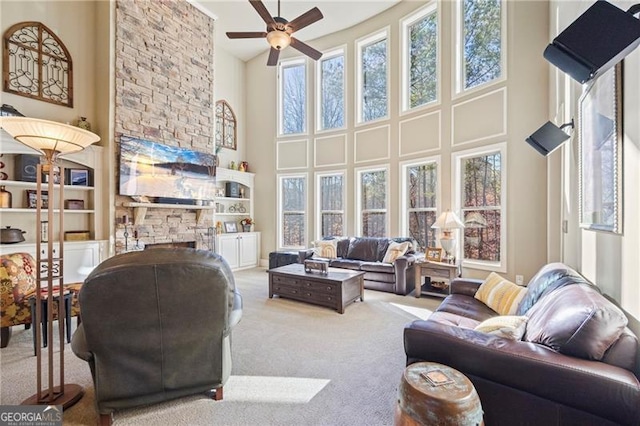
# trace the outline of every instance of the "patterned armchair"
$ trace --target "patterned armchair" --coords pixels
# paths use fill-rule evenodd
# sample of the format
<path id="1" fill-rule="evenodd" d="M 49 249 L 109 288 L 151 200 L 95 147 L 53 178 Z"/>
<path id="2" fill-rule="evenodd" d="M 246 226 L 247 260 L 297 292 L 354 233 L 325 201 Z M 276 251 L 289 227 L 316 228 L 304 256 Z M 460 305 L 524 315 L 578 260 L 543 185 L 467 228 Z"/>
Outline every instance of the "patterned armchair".
<path id="1" fill-rule="evenodd" d="M 10 338 L 12 326 L 24 324 L 27 329 L 31 324 L 30 298 L 36 293 L 36 261 L 29 253 L 14 253 L 0 256 L 0 294 L 1 340 L 0 347 L 7 347 Z M 71 314 L 76 317 L 79 313 L 78 292 L 82 284 L 69 284 L 64 286 L 73 292 Z M 56 308 L 54 304 L 54 316 L 57 317 Z"/>

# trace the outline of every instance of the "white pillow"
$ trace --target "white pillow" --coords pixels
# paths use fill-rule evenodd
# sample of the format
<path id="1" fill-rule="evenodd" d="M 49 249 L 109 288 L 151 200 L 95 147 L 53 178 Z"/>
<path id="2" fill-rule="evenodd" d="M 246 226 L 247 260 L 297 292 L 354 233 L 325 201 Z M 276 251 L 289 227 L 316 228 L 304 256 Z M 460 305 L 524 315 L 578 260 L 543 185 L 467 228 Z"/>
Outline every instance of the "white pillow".
<path id="1" fill-rule="evenodd" d="M 515 340 L 521 340 L 526 330 L 526 325 L 528 318 L 525 316 L 518 316 L 506 315 L 504 316 L 495 316 L 484 321 L 475 327 L 475 330 L 505 338 Z"/>
<path id="2" fill-rule="evenodd" d="M 319 240 L 314 242 L 314 251 L 315 255 L 320 257 L 329 259 L 333 259 L 337 258 L 337 239 L 331 240 Z"/>
<path id="3" fill-rule="evenodd" d="M 382 262 L 387 263 L 392 263 L 399 257 L 405 254 L 408 250 L 410 246 L 410 242 L 397 243 L 392 241 L 389 245 L 386 252 Z"/>

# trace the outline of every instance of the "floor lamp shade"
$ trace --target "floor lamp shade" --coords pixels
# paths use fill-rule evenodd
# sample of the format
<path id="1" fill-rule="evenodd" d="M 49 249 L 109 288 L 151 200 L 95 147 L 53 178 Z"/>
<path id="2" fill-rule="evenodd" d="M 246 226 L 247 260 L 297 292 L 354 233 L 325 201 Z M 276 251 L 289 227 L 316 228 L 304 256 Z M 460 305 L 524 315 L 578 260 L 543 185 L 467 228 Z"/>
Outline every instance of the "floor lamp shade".
<path id="1" fill-rule="evenodd" d="M 26 405 L 61 405 L 66 408 L 76 403 L 82 396 L 84 392 L 80 385 L 64 383 L 64 340 L 65 320 L 64 259 L 64 169 L 56 167 L 57 156 L 80 151 L 100 140 L 99 136 L 91 132 L 72 126 L 50 121 L 25 117 L 0 117 L 0 125 L 7 133 L 20 142 L 44 155 L 45 160 L 37 166 L 36 181 L 36 223 L 38 228 L 45 218 L 48 225 L 46 235 L 41 234 L 40 229 L 36 229 L 36 255 L 37 269 L 36 274 L 35 311 L 37 318 L 33 322 L 36 338 L 36 374 L 37 392 L 22 402 Z M 58 318 L 58 334 L 59 351 L 54 353 L 53 312 L 56 303 Z M 41 327 L 46 326 L 49 339 L 46 358 L 42 353 Z M 54 210 L 58 206 L 58 231 L 57 242 L 54 237 Z M 44 208 L 42 199 L 43 187 L 48 191 L 49 201 Z M 46 303 L 47 320 L 42 322 L 43 307 Z M 59 173 L 59 184 L 55 183 L 54 173 Z M 43 184 L 43 174 L 48 175 L 48 181 Z M 59 379 L 55 380 L 55 372 L 59 373 Z M 43 375 L 46 371 L 46 379 L 43 385 Z M 57 206 L 53 202 L 58 194 Z"/>

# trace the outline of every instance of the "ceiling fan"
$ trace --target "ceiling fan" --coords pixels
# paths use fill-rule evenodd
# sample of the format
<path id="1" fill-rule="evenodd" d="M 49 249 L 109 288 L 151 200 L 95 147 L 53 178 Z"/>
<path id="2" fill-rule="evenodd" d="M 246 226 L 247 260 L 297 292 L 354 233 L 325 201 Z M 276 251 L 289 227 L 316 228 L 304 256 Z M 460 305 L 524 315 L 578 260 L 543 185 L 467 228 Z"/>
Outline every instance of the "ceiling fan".
<path id="1" fill-rule="evenodd" d="M 261 0 L 248 0 L 262 18 L 267 25 L 266 32 L 227 32 L 226 34 L 230 39 L 243 38 L 266 38 L 271 47 L 267 63 L 270 67 L 277 65 L 280 51 L 290 45 L 297 50 L 317 61 L 322 55 L 322 53 L 296 38 L 292 37 L 293 33 L 323 18 L 321 11 L 316 6 L 290 22 L 280 16 L 280 0 L 278 0 L 278 16 L 272 17 Z"/>

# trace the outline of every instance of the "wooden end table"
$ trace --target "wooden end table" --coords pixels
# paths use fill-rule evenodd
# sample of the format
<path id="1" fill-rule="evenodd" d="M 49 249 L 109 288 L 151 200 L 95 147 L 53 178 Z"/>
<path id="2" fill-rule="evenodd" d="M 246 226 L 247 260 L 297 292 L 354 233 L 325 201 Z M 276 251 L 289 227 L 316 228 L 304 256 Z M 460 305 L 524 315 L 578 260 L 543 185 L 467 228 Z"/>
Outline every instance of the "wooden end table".
<path id="1" fill-rule="evenodd" d="M 460 264 L 452 264 L 440 262 L 430 261 L 423 259 L 415 262 L 415 297 L 420 298 L 422 293 L 422 276 L 428 276 L 432 280 L 435 278 L 450 281 L 460 276 Z M 434 288 L 429 285 L 425 292 L 426 295 L 445 298 L 449 293 L 449 287 L 442 289 L 438 289 Z"/>

